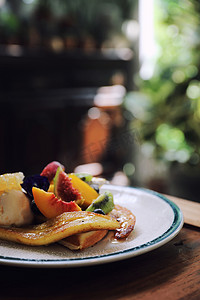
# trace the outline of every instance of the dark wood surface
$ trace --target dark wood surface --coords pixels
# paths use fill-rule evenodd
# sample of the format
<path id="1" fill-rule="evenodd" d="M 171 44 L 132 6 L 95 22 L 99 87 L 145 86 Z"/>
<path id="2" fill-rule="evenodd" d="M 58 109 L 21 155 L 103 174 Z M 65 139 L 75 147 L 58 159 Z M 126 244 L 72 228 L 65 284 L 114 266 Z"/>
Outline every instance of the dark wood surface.
<path id="1" fill-rule="evenodd" d="M 80 268 L 52 269 L 39 269 L 23 268 L 7 266 L 0 266 L 1 290 L 0 295 L 0 299 L 57 299 L 83 299 L 108 300 L 117 299 L 125 300 L 134 299 L 174 299 L 200 299 L 200 228 L 185 225 L 175 238 L 165 245 L 157 249 L 137 257 L 114 263 Z"/>

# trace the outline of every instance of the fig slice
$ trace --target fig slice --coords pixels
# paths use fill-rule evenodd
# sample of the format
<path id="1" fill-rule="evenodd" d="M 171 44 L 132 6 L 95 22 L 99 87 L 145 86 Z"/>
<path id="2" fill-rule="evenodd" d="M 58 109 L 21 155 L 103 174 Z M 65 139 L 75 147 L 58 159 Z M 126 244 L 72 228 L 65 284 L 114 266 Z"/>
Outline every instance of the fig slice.
<path id="1" fill-rule="evenodd" d="M 25 228 L 9 227 L 0 227 L 0 239 L 28 245 L 33 246 L 47 245 L 58 241 L 72 235 L 79 233 L 86 232 L 94 230 L 100 230 L 104 229 L 111 230 L 115 230 L 120 227 L 119 222 L 115 220 L 108 216 L 101 215 L 90 212 L 82 211 L 78 211 L 74 212 L 66 212 L 41 224 L 37 225 L 30 226 Z"/>
<path id="2" fill-rule="evenodd" d="M 69 202 L 71 201 L 82 200 L 82 197 L 80 193 L 77 189 L 73 187 L 71 179 L 68 176 L 63 170 L 61 167 L 58 167 L 56 174 L 54 178 L 54 193 L 56 196 L 57 197 L 62 199 L 62 201 Z"/>
<path id="3" fill-rule="evenodd" d="M 56 174 L 56 172 L 59 166 L 60 167 L 64 170 L 65 170 L 65 168 L 60 162 L 56 161 L 52 161 L 51 163 L 47 164 L 45 168 L 44 168 L 40 174 L 42 176 L 44 176 L 48 178 L 50 184 L 51 182 L 55 176 Z"/>

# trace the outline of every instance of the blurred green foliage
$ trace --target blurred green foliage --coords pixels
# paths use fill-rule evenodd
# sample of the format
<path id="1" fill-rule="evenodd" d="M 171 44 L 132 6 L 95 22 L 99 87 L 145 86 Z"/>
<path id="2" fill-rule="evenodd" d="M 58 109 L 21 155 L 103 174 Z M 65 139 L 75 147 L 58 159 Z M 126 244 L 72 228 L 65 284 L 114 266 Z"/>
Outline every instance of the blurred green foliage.
<path id="1" fill-rule="evenodd" d="M 140 92 L 133 92 L 128 95 L 126 101 L 126 105 L 131 111 L 134 117 L 132 126 L 137 129 L 142 145 L 149 145 L 149 155 L 165 161 L 170 164 L 174 162 L 184 163 L 196 166 L 200 164 L 200 2 L 196 0 L 157 0 L 155 7 L 155 33 L 157 44 L 157 50 L 158 54 L 153 77 L 148 80 L 138 80 L 139 88 Z"/>

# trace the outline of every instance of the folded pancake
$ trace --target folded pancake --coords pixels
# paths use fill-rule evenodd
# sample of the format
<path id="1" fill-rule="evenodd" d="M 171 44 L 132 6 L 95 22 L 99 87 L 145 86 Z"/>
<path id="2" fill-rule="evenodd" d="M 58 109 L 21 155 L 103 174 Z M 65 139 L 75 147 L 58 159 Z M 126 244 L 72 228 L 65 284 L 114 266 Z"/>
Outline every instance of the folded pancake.
<path id="1" fill-rule="evenodd" d="M 94 245 L 101 240 L 107 235 L 108 231 L 109 230 L 97 230 L 95 231 L 91 231 L 70 236 L 64 239 L 59 241 L 59 245 L 60 244 L 72 250 L 82 250 L 90 247 Z"/>
<path id="2" fill-rule="evenodd" d="M 115 205 L 114 209 L 109 213 L 109 216 L 115 219 L 120 223 L 120 227 L 117 229 L 116 229 L 114 237 L 117 239 L 123 239 L 128 237 L 133 230 L 135 226 L 136 221 L 136 217 L 135 216 L 131 211 L 126 208 L 119 205 Z"/>
<path id="3" fill-rule="evenodd" d="M 72 250 L 82 250 L 92 246 L 104 238 L 108 231 L 109 230 L 99 230 L 97 231 L 91 231 L 89 232 L 76 234 L 59 241 L 59 243 L 68 248 Z M 135 226 L 136 218 L 131 212 L 131 211 L 119 205 L 115 205 L 114 209 L 109 213 L 109 216 L 118 221 L 120 225 L 114 232 L 114 238 L 119 239 L 123 239 L 128 237 L 133 230 Z"/>
<path id="4" fill-rule="evenodd" d="M 113 219 L 109 216 L 102 215 L 86 211 L 76 211 L 72 212 L 66 212 L 41 224 L 37 225 L 29 226 L 25 228 L 9 227 L 0 227 L 0 239 L 6 240 L 28 245 L 33 246 L 45 245 L 60 241 L 60 240 L 73 235 L 80 233 L 92 231 L 97 230 L 115 230 L 120 227 L 119 222 Z"/>

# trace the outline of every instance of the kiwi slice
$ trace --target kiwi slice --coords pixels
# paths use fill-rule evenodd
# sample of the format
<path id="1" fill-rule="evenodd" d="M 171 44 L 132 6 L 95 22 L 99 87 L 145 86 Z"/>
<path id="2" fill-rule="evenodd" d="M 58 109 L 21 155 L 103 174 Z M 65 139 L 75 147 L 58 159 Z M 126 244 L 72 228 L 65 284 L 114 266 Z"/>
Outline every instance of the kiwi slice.
<path id="1" fill-rule="evenodd" d="M 91 181 L 93 176 L 88 173 L 75 173 L 76 176 L 79 177 L 79 178 L 87 183 Z"/>
<path id="2" fill-rule="evenodd" d="M 107 191 L 105 191 L 105 192 L 99 195 L 91 204 L 86 210 L 87 211 L 93 212 L 98 209 L 100 209 L 106 214 L 113 210 L 114 206 L 113 196 L 111 192 Z"/>

